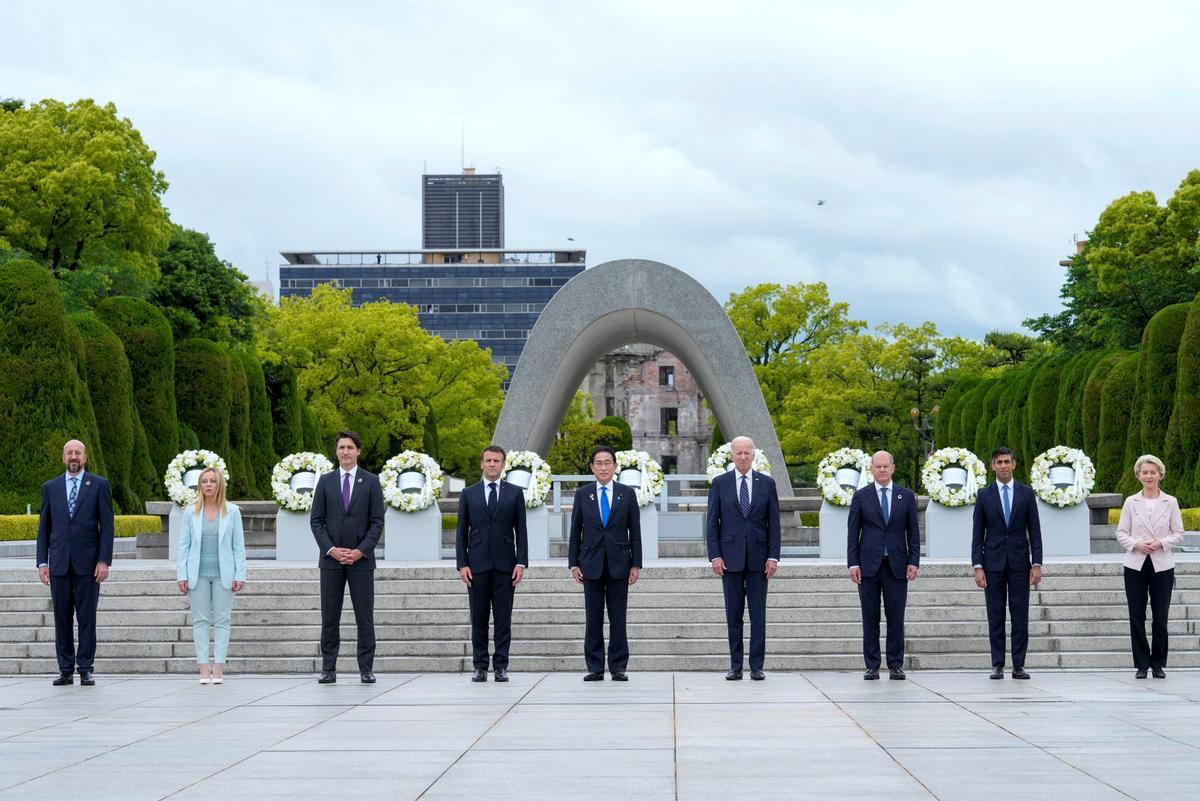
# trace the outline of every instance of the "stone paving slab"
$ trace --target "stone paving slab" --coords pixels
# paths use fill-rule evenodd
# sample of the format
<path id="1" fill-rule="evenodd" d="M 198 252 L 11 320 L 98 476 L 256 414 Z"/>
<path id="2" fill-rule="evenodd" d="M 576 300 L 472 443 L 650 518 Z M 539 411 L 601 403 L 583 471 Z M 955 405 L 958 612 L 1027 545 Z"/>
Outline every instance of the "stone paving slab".
<path id="1" fill-rule="evenodd" d="M 1163 680 L 1135 680 L 1130 671 L 1037 672 L 1029 682 L 989 681 L 986 672 L 910 672 L 908 682 L 863 682 L 857 672 L 771 672 L 766 682 L 726 682 L 721 673 L 632 673 L 629 683 L 583 683 L 579 673 L 514 673 L 509 684 L 474 684 L 463 674 L 394 674 L 366 686 L 347 673 L 334 686 L 320 686 L 313 677 L 230 675 L 222 686 L 201 686 L 193 677 L 97 676 L 98 686 L 54 688 L 48 676 L 0 676 L 0 801 L 60 799 L 224 799 L 465 799 L 702 801 L 706 799 L 865 799 L 967 801 L 1000 797 L 1090 801 L 1200 798 L 1200 671 L 1175 669 Z"/>

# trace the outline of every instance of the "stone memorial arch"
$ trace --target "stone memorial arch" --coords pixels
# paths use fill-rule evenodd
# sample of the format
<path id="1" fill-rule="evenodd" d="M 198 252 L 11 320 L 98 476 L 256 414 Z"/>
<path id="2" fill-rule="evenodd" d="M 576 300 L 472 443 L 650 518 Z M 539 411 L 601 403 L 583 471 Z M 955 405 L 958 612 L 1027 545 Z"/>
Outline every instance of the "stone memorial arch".
<path id="1" fill-rule="evenodd" d="M 531 450 L 547 454 L 571 399 L 591 366 L 609 351 L 626 344 L 643 343 L 661 347 L 678 356 L 693 374 L 725 436 L 748 435 L 764 451 L 771 464 L 780 496 L 792 496 L 779 442 L 753 370 L 737 332 L 720 304 L 704 287 L 683 272 L 665 264 L 644 260 L 615 260 L 591 268 L 573 278 L 550 300 L 529 336 L 513 376 L 497 426 L 495 441 L 504 448 Z"/>

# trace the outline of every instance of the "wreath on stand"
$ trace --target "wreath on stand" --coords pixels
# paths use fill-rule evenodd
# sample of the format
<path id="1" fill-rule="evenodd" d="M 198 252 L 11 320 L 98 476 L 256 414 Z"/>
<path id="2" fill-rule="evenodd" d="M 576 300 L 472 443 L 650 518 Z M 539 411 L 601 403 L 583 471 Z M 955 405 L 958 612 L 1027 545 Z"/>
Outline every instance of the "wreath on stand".
<path id="1" fill-rule="evenodd" d="M 306 512 L 310 510 L 317 479 L 322 475 L 333 470 L 334 466 L 330 459 L 322 454 L 310 452 L 297 452 L 284 457 L 272 470 L 271 487 L 274 499 L 283 509 L 295 512 Z M 292 480 L 295 475 L 304 473 L 314 474 L 311 487 L 293 487 Z"/>
<path id="2" fill-rule="evenodd" d="M 941 448 L 929 456 L 921 471 L 922 484 L 930 500 L 947 507 L 960 507 L 974 504 L 978 489 L 986 484 L 986 469 L 984 463 L 972 452 L 964 448 Z M 966 477 L 962 487 L 950 487 L 945 482 L 943 476 L 945 470 L 956 467 L 965 471 Z"/>
<path id="3" fill-rule="evenodd" d="M 709 457 L 706 467 L 706 473 L 709 483 L 723 473 L 733 469 L 732 456 L 731 458 L 732 448 L 731 442 L 727 442 L 716 449 Z M 769 476 L 772 470 L 764 452 L 756 447 L 751 469 Z"/>
<path id="4" fill-rule="evenodd" d="M 444 482 L 444 472 L 438 463 L 427 454 L 406 449 L 388 460 L 380 474 L 381 487 L 385 502 L 394 509 L 404 512 L 420 512 L 435 504 L 441 493 Z"/>
<path id="5" fill-rule="evenodd" d="M 1048 504 L 1063 508 L 1078 505 L 1086 500 L 1095 484 L 1095 468 L 1091 460 L 1082 450 L 1056 445 L 1038 456 L 1032 464 L 1030 474 L 1031 486 L 1040 499 Z M 1069 468 L 1072 472 L 1069 484 L 1056 468 Z"/>
<path id="6" fill-rule="evenodd" d="M 548 463 L 535 451 L 517 450 L 507 452 L 503 478 L 523 489 L 526 508 L 533 509 L 543 506 L 552 486 L 551 469 Z M 509 475 L 514 472 L 529 473 L 529 479 L 526 483 Z"/>
<path id="7" fill-rule="evenodd" d="M 871 457 L 860 449 L 842 448 L 826 455 L 819 463 L 817 477 L 817 484 L 825 501 L 835 506 L 848 507 L 855 491 L 871 481 Z M 854 486 L 840 484 L 838 480 L 838 472 L 848 468 L 855 470 L 860 474 Z"/>
<path id="8" fill-rule="evenodd" d="M 191 470 L 202 470 L 209 467 L 217 468 L 227 483 L 230 477 L 225 461 L 216 453 L 205 449 L 195 449 L 181 452 L 168 464 L 164 477 L 164 485 L 170 499 L 182 508 L 195 503 L 198 497 L 197 488 L 186 486 L 185 477 Z"/>
<path id="9" fill-rule="evenodd" d="M 655 502 L 661 492 L 665 482 L 664 473 L 660 464 L 645 451 L 630 450 L 618 451 L 616 460 L 618 472 L 625 470 L 637 470 L 640 474 L 640 481 L 638 485 L 634 486 L 639 507 L 645 507 Z"/>

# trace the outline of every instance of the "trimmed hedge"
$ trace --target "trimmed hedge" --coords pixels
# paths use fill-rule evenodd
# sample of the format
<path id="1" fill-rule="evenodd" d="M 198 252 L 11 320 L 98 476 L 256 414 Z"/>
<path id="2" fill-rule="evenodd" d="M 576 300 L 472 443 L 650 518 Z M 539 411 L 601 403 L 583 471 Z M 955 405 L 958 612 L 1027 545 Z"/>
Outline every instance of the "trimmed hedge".
<path id="1" fill-rule="evenodd" d="M 1192 507 L 1187 508 L 1181 508 L 1181 514 L 1185 531 L 1200 531 L 1200 508 Z M 1118 525 L 1121 511 L 1120 508 L 1108 509 L 1108 521 L 1109 525 Z"/>
<path id="2" fill-rule="evenodd" d="M 102 447 L 95 433 L 94 415 L 89 423 L 90 401 L 72 342 L 82 351 L 82 340 L 69 324 L 52 273 L 30 260 L 16 260 L 0 265 L 0 362 L 4 367 L 0 374 L 0 483 L 0 512 L 23 512 L 26 504 L 39 505 L 41 483 L 63 470 L 62 447 L 71 438 L 82 439 L 89 452 L 88 467 L 102 474 Z"/>
<path id="3" fill-rule="evenodd" d="M 259 497 L 270 497 L 270 477 L 272 469 L 281 457 L 275 451 L 273 441 L 273 428 L 270 403 L 266 388 L 263 367 L 255 355 L 240 349 L 233 353 L 241 362 L 246 374 L 249 397 L 249 438 L 247 447 L 248 465 Z"/>
<path id="4" fill-rule="evenodd" d="M 174 341 L 170 325 L 161 311 L 146 301 L 130 297 L 111 297 L 100 302 L 95 309 L 96 314 L 121 340 L 131 369 L 134 401 L 140 423 L 143 428 L 154 476 L 154 496 L 166 498 L 160 479 L 169 462 L 185 447 L 180 440 L 175 388 L 175 360 Z"/>
<path id="5" fill-rule="evenodd" d="M 623 417 L 609 415 L 603 418 L 599 421 L 600 425 L 609 426 L 617 429 L 622 432 L 622 437 L 621 442 L 617 447 L 618 450 L 631 450 L 633 447 L 633 442 L 631 426 Z"/>
<path id="6" fill-rule="evenodd" d="M 272 438 L 275 452 L 282 456 L 305 450 L 302 405 L 300 398 L 295 370 L 287 364 L 268 362 L 263 363 L 263 368 L 273 425 Z"/>
<path id="7" fill-rule="evenodd" d="M 1175 402 L 1178 352 L 1191 304 L 1182 303 L 1164 307 L 1152 317 L 1144 332 L 1140 354 L 1134 402 L 1124 456 L 1124 464 L 1131 467 L 1140 455 L 1150 453 L 1161 457 L 1164 452 L 1167 429 Z M 1127 494 L 1137 491 L 1140 486 L 1130 470 L 1123 478 L 1119 488 Z"/>
<path id="8" fill-rule="evenodd" d="M 36 540 L 39 516 L 36 514 L 0 515 L 0 541 L 19 541 Z M 163 530 L 160 516 L 140 514 L 141 515 L 116 515 L 114 519 L 115 537 L 133 537 L 140 533 L 155 533 Z"/>
<path id="9" fill-rule="evenodd" d="M 1123 351 L 1106 352 L 1096 363 L 1085 382 L 1080 417 L 1084 452 L 1095 460 L 1099 443 L 1099 436 L 1102 394 L 1104 383 L 1112 369 L 1129 354 Z"/>
<path id="10" fill-rule="evenodd" d="M 1062 357 L 1053 357 L 1044 360 L 1034 373 L 1025 405 L 1026 417 L 1023 446 L 1025 461 L 1030 463 L 1039 454 L 1055 445 L 1056 421 L 1062 373 L 1068 361 Z"/>
<path id="11" fill-rule="evenodd" d="M 209 340 L 193 338 L 177 343 L 175 353 L 175 390 L 179 419 L 194 432 L 200 447 L 214 451 L 223 458 L 230 470 L 232 480 L 237 459 L 230 454 L 231 376 L 229 359 L 221 345 Z"/>
<path id="12" fill-rule="evenodd" d="M 1129 426 L 1134 397 L 1139 357 L 1135 352 L 1120 359 L 1109 372 L 1104 382 L 1101 395 L 1098 444 L 1093 460 L 1096 468 L 1095 491 L 1116 491 L 1123 478 L 1125 445 L 1125 433 Z"/>
<path id="13" fill-rule="evenodd" d="M 965 440 L 962 434 L 962 411 L 966 403 L 965 398 L 983 382 L 979 376 L 971 376 L 956 381 L 945 393 L 940 403 L 940 409 L 935 425 L 935 440 L 939 447 L 961 446 Z"/>
<path id="14" fill-rule="evenodd" d="M 252 473 L 252 467 L 248 456 L 249 446 L 249 393 L 245 369 L 241 360 L 232 351 L 226 350 L 230 379 L 229 454 L 225 457 L 230 470 L 229 498 L 248 498 L 259 497 L 256 478 Z"/>
<path id="15" fill-rule="evenodd" d="M 1179 346 L 1177 360 L 1176 387 L 1174 406 L 1168 426 L 1163 461 L 1169 467 L 1163 489 L 1179 498 L 1180 503 L 1189 506 L 1200 506 L 1200 483 L 1197 479 L 1197 472 L 1200 467 L 1200 302 L 1192 302 Z"/>
<path id="16" fill-rule="evenodd" d="M 997 429 L 997 436 L 993 445 L 1006 445 L 1013 453 L 1016 461 L 1015 478 L 1024 483 L 1028 483 L 1028 472 L 1031 461 L 1036 454 L 1029 454 L 1027 450 L 1027 418 L 1024 407 L 1029 396 L 1030 388 L 1041 364 L 1033 364 L 1018 370 L 1005 399 L 1001 403 L 1000 409 L 1004 423 L 1003 428 Z M 980 455 L 981 459 L 987 460 L 990 456 L 990 447 L 986 455 Z"/>
<path id="17" fill-rule="evenodd" d="M 1061 374 L 1055 419 L 1054 443 L 1076 448 L 1083 448 L 1082 410 L 1084 401 L 1084 390 L 1087 380 L 1096 364 L 1105 354 L 1101 349 L 1077 353 L 1068 363 Z"/>
<path id="18" fill-rule="evenodd" d="M 996 446 L 999 435 L 999 431 L 1003 418 L 998 412 L 1002 400 L 1016 377 L 1016 371 L 1010 370 L 991 382 L 979 400 L 978 416 L 973 433 L 968 441 L 973 452 L 982 459 L 986 460 L 992 449 Z M 967 419 L 964 414 L 964 434 L 968 433 L 966 427 Z"/>
<path id="19" fill-rule="evenodd" d="M 93 407 L 98 418 L 104 421 L 98 432 L 106 457 L 107 477 L 112 487 L 115 502 L 120 509 L 133 512 L 143 509 L 142 499 L 134 482 L 132 465 L 134 448 L 137 443 L 135 432 L 136 413 L 133 402 L 131 372 L 121 342 L 106 325 L 89 312 L 70 315 L 69 320 L 79 332 L 84 342 L 87 373 L 86 380 Z M 144 470 L 138 469 L 138 477 L 144 475 Z"/>

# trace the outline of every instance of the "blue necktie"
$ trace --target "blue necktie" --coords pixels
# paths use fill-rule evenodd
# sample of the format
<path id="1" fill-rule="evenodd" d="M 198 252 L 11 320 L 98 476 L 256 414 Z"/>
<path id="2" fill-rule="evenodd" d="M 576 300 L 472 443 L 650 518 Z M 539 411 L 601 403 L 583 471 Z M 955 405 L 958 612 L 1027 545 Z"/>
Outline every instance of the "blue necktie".
<path id="1" fill-rule="evenodd" d="M 885 527 L 888 523 L 890 518 L 890 511 L 888 497 L 888 487 L 883 487 L 880 491 L 880 498 L 882 515 Z M 889 555 L 885 538 L 883 554 L 885 558 Z"/>
<path id="2" fill-rule="evenodd" d="M 748 476 L 744 475 L 740 477 L 741 480 L 739 492 L 739 508 L 743 517 L 748 517 L 750 504 L 748 487 L 747 482 Z"/>
<path id="3" fill-rule="evenodd" d="M 608 500 L 606 487 L 601 486 L 600 491 L 601 495 L 600 502 L 600 509 L 603 526 L 607 526 L 610 514 L 610 505 Z"/>
<path id="4" fill-rule="evenodd" d="M 1003 511 L 1006 525 L 1010 525 L 1011 509 L 1009 491 L 1009 486 L 1006 484 L 1002 486 L 1002 497 Z"/>
<path id="5" fill-rule="evenodd" d="M 497 502 L 497 486 L 494 482 L 489 484 L 490 490 L 487 502 L 487 506 L 489 513 L 494 514 L 496 510 Z"/>
<path id="6" fill-rule="evenodd" d="M 76 505 L 78 484 L 78 478 L 72 476 L 71 481 L 71 488 L 68 499 L 68 507 L 69 517 L 73 518 L 76 509 Z"/>

